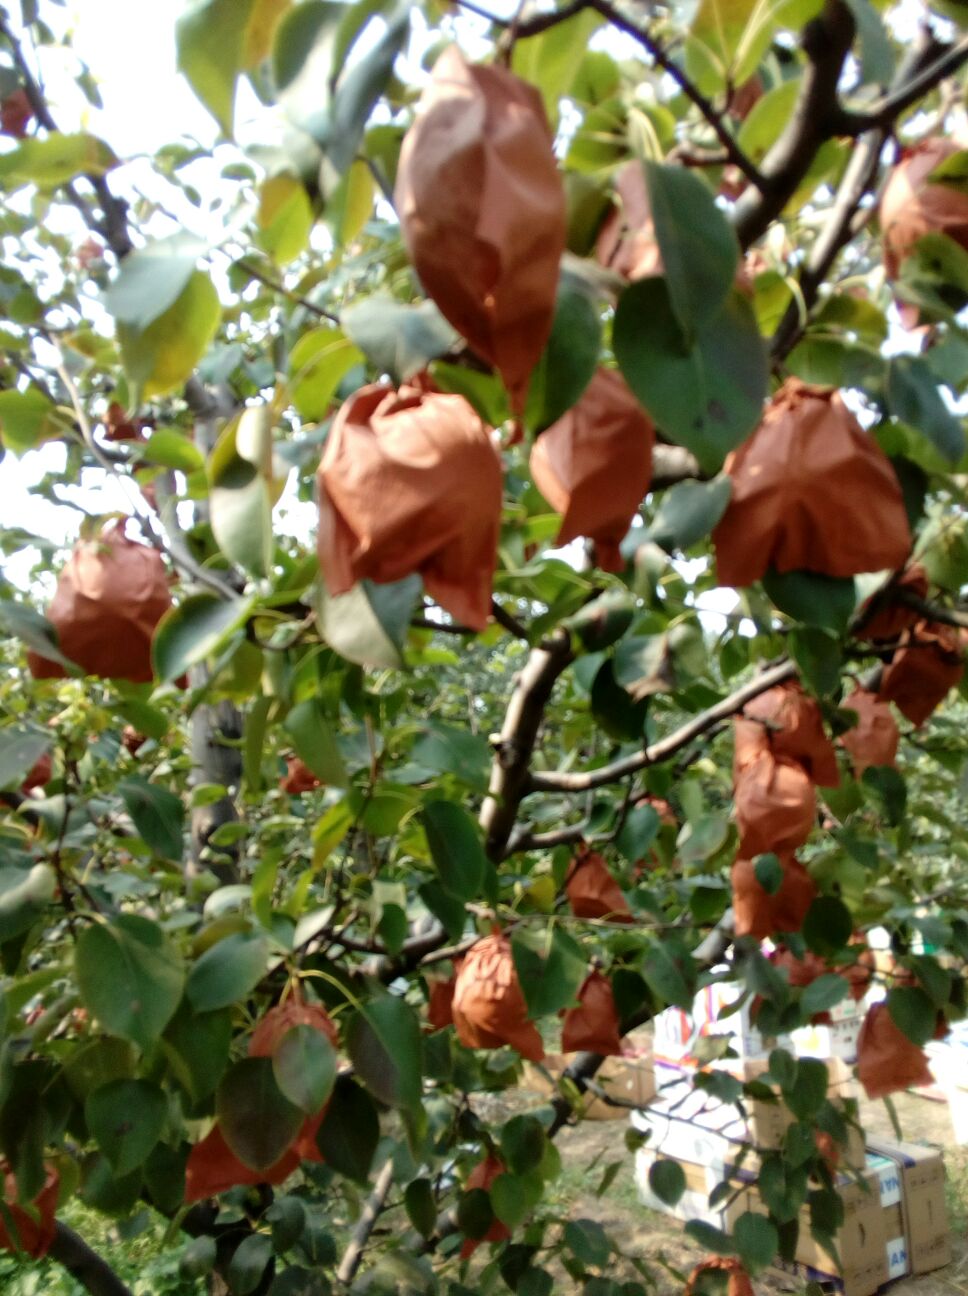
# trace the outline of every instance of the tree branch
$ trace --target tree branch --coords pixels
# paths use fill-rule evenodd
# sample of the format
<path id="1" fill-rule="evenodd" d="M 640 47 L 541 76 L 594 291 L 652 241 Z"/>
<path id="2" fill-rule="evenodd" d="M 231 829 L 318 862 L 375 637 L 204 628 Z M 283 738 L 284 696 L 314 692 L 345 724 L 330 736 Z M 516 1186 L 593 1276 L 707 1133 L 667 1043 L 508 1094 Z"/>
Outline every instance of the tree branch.
<path id="1" fill-rule="evenodd" d="M 900 588 L 895 590 L 892 596 L 893 601 L 903 604 L 917 611 L 930 620 L 961 629 L 968 629 L 968 611 L 956 608 L 947 608 L 920 598 L 909 590 Z"/>
<path id="2" fill-rule="evenodd" d="M 338 1281 L 347 1285 L 351 1283 L 361 1263 L 367 1242 L 379 1217 L 382 1212 L 393 1181 L 393 1159 L 389 1156 L 377 1177 L 374 1187 L 363 1208 L 354 1229 L 349 1243 L 340 1261 L 336 1275 Z"/>
<path id="3" fill-rule="evenodd" d="M 658 41 L 646 30 L 624 15 L 608 0 L 589 0 L 589 5 L 616 28 L 637 40 L 649 54 L 655 64 L 674 80 L 682 92 L 699 111 L 715 134 L 731 163 L 736 166 L 757 189 L 764 189 L 764 176 L 741 148 L 723 120 L 723 116 L 708 97 L 704 95 Z"/>
<path id="4" fill-rule="evenodd" d="M 722 720 L 739 712 L 745 704 L 769 689 L 795 676 L 797 667 L 791 662 L 784 662 L 766 670 L 751 681 L 665 737 L 642 751 L 593 770 L 582 772 L 536 772 L 531 776 L 529 792 L 586 791 L 618 781 L 644 768 L 667 760 L 699 736 L 707 732 Z"/>
<path id="5" fill-rule="evenodd" d="M 57 1221 L 54 1240 L 47 1253 L 48 1257 L 62 1265 L 80 1285 L 93 1296 L 132 1296 L 131 1290 L 100 1255 L 95 1252 L 80 1236 L 64 1223 Z"/>
<path id="6" fill-rule="evenodd" d="M 841 251 L 855 234 L 854 221 L 863 198 L 875 185 L 882 151 L 890 132 L 886 124 L 864 134 L 854 150 L 823 228 L 813 243 L 799 278 L 800 301 L 794 300 L 789 305 L 771 343 L 771 353 L 775 361 L 784 359 L 797 343 L 805 330 L 809 312 L 817 300 L 820 288 L 827 278 Z M 929 28 L 924 27 L 908 58 L 904 60 L 896 76 L 896 85 L 910 85 L 917 79 L 919 70 L 934 59 L 938 46 Z"/>
<path id="7" fill-rule="evenodd" d="M 949 47 L 935 40 L 928 31 L 930 43 L 922 54 L 920 67 L 916 74 L 904 80 L 897 88 L 866 112 L 841 112 L 838 133 L 857 136 L 871 129 L 890 127 L 897 117 L 962 67 L 968 60 L 968 35 Z"/>
<path id="8" fill-rule="evenodd" d="M 757 240 L 782 211 L 806 174 L 822 144 L 837 133 L 842 117 L 837 95 L 839 80 L 855 35 L 855 21 L 844 0 L 826 0 L 823 12 L 804 27 L 801 42 L 809 61 L 802 78 L 800 93 L 788 124 L 761 164 L 763 183 L 761 192 L 748 189 L 737 200 L 734 221 L 741 246 L 745 249 Z"/>
<path id="9" fill-rule="evenodd" d="M 479 821 L 485 833 L 485 847 L 489 857 L 496 862 L 505 857 L 507 844 L 515 823 L 521 800 L 529 791 L 531 782 L 530 763 L 542 718 L 556 681 L 574 658 L 568 632 L 559 629 L 543 646 L 532 649 L 527 663 L 519 676 L 510 700 L 492 764 L 488 793 L 480 812 Z"/>

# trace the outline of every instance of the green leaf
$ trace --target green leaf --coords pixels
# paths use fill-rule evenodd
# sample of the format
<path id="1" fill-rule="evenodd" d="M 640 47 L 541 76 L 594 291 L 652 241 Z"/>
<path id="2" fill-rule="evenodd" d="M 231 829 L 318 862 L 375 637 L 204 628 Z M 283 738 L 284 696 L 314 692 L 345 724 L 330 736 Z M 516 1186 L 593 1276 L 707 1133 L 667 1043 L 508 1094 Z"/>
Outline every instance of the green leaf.
<path id="1" fill-rule="evenodd" d="M 801 997 L 801 1009 L 807 1016 L 826 1011 L 843 1001 L 850 991 L 850 986 L 844 977 L 833 973 L 820 976 L 803 989 Z"/>
<path id="2" fill-rule="evenodd" d="M 488 867 L 477 824 L 461 806 L 452 801 L 432 800 L 423 807 L 420 817 L 434 864 L 443 887 L 452 895 L 463 901 L 475 900 L 480 895 Z"/>
<path id="3" fill-rule="evenodd" d="M 920 1047 L 933 1038 L 937 1021 L 937 1010 L 930 997 L 919 987 L 903 986 L 891 989 L 887 996 L 888 1009 L 893 1022 L 910 1041 Z"/>
<path id="4" fill-rule="evenodd" d="M 644 859 L 647 852 L 654 842 L 660 829 L 660 817 L 652 805 L 642 805 L 631 809 L 626 816 L 625 821 L 616 839 L 616 846 L 626 860 L 633 865 Z"/>
<path id="5" fill-rule="evenodd" d="M 508 1120 L 501 1129 L 500 1140 L 501 1155 L 504 1162 L 514 1174 L 524 1175 L 540 1167 L 546 1154 L 548 1142 L 541 1122 L 534 1115 L 517 1115 Z"/>
<path id="6" fill-rule="evenodd" d="M 132 387 L 134 404 L 151 397 L 165 394 L 183 385 L 204 355 L 218 328 L 221 318 L 219 298 L 207 274 L 194 270 L 175 302 L 143 330 L 119 321 L 117 331 L 124 367 Z"/>
<path id="7" fill-rule="evenodd" d="M 732 225 L 717 205 L 712 191 L 696 173 L 684 167 L 645 162 L 644 167 L 650 209 L 661 254 L 668 296 L 684 337 L 692 341 L 696 328 L 720 315 L 732 290 L 739 259 L 739 245 Z"/>
<path id="8" fill-rule="evenodd" d="M 107 923 L 94 923 L 80 933 L 75 948 L 75 973 L 83 1004 L 109 1033 L 129 1039 L 146 1050 L 154 1045 L 178 1006 L 185 980 L 184 968 L 180 957 L 157 924 L 142 916 L 124 914 Z"/>
<path id="9" fill-rule="evenodd" d="M 756 10 L 755 0 L 702 0 L 692 22 L 691 33 L 701 40 L 715 59 L 721 72 L 730 72 L 730 80 L 734 80 L 734 62 L 735 58 Z"/>
<path id="10" fill-rule="evenodd" d="M 821 896 L 813 901 L 804 919 L 802 934 L 810 950 L 822 956 L 827 956 L 843 949 L 849 942 L 853 929 L 853 919 L 849 909 L 837 898 L 830 896 Z"/>
<path id="11" fill-rule="evenodd" d="M 408 1218 L 415 1229 L 425 1238 L 431 1237 L 436 1229 L 437 1209 L 431 1183 L 427 1178 L 416 1178 L 409 1183 L 404 1192 L 404 1203 Z"/>
<path id="12" fill-rule="evenodd" d="M 535 1018 L 556 1013 L 574 1002 L 577 991 L 587 972 L 587 958 L 579 944 L 559 926 L 543 929 L 519 929 L 512 934 L 511 946 L 514 963 L 522 988 L 530 1017 Z"/>
<path id="13" fill-rule="evenodd" d="M 395 383 L 402 383 L 427 366 L 428 362 L 447 354 L 457 339 L 457 334 L 442 316 L 434 303 L 428 300 L 416 305 L 400 303 L 384 294 L 377 293 L 349 306 L 341 312 L 341 322 L 347 336 L 368 358 L 377 372 L 390 374 Z"/>
<path id="14" fill-rule="evenodd" d="M 818 628 L 842 634 L 850 623 L 856 604 L 856 590 L 853 578 L 836 578 L 808 571 L 790 571 L 782 574 L 769 570 L 762 579 L 764 591 L 777 608 L 796 621 Z"/>
<path id="15" fill-rule="evenodd" d="M 195 1012 L 210 1012 L 242 1001 L 265 975 L 269 944 L 263 936 L 254 932 L 235 932 L 218 941 L 203 953 L 191 969 L 186 988 L 188 998 Z"/>
<path id="16" fill-rule="evenodd" d="M 666 281 L 654 276 L 628 286 L 619 298 L 612 337 L 616 358 L 631 389 L 667 438 L 692 450 L 706 472 L 718 472 L 727 453 L 747 437 L 759 422 L 768 385 L 766 352 L 749 302 L 733 291 L 718 314 L 702 319 L 689 339 L 678 323 Z"/>
<path id="17" fill-rule="evenodd" d="M 722 1255 L 730 1255 L 734 1253 L 734 1246 L 729 1236 L 720 1229 L 702 1220 L 690 1220 L 685 1224 L 684 1233 L 704 1249 Z"/>
<path id="18" fill-rule="evenodd" d="M 325 784 L 336 787 L 346 787 L 348 783 L 347 776 L 334 734 L 319 698 L 310 698 L 293 707 L 286 718 L 285 729 L 292 739 L 297 754 L 319 779 Z"/>
<path id="19" fill-rule="evenodd" d="M 70 182 L 80 176 L 102 176 L 118 164 L 118 158 L 103 141 L 87 133 L 64 134 L 50 131 L 44 138 L 33 137 L 23 141 L 0 157 L 0 186 L 11 190 L 32 182 L 42 189 L 51 189 Z"/>
<path id="20" fill-rule="evenodd" d="M 525 1220 L 531 1208 L 529 1195 L 522 1180 L 514 1175 L 505 1173 L 497 1176 L 489 1190 L 493 1210 L 496 1217 L 512 1230 L 516 1228 Z"/>
<path id="21" fill-rule="evenodd" d="M 456 1214 L 456 1220 L 459 1231 L 467 1238 L 476 1239 L 483 1239 L 493 1223 L 494 1215 L 489 1193 L 482 1188 L 472 1188 L 462 1193 L 458 1200 Z"/>
<path id="22" fill-rule="evenodd" d="M 37 863 L 28 869 L 0 867 L 0 943 L 11 940 L 27 931 L 41 915 L 46 907 L 54 898 L 57 892 L 57 877 L 53 869 L 45 863 Z"/>
<path id="23" fill-rule="evenodd" d="M 269 1058 L 251 1057 L 232 1064 L 216 1090 L 215 1109 L 220 1129 L 230 1149 L 245 1165 L 255 1170 L 266 1169 L 278 1161 L 296 1136 L 303 1121 L 303 1113 L 281 1093 L 275 1081 L 272 1062 Z"/>
<path id="24" fill-rule="evenodd" d="M 277 1196 L 265 1214 L 265 1219 L 271 1224 L 273 1249 L 280 1255 L 291 1249 L 301 1238 L 306 1228 L 307 1216 L 305 1207 L 301 1199 L 295 1196 Z"/>
<path id="25" fill-rule="evenodd" d="M 258 1288 L 273 1254 L 272 1240 L 263 1233 L 252 1233 L 243 1238 L 235 1250 L 229 1263 L 227 1273 L 228 1284 L 233 1296 L 248 1296 Z"/>
<path id="26" fill-rule="evenodd" d="M 872 766 L 865 770 L 861 779 L 861 786 L 887 819 L 889 824 L 896 827 L 902 823 L 906 814 L 908 789 L 903 775 L 893 768 Z"/>
<path id="27" fill-rule="evenodd" d="M 570 1221 L 564 1225 L 563 1240 L 574 1256 L 585 1265 L 603 1267 L 607 1264 L 611 1253 L 611 1247 L 604 1229 L 597 1221 L 582 1218 Z"/>
<path id="28" fill-rule="evenodd" d="M 747 1211 L 740 1215 L 733 1226 L 733 1238 L 741 1260 L 745 1268 L 753 1274 L 769 1265 L 778 1251 L 779 1236 L 776 1228 L 765 1215 Z"/>
<path id="29" fill-rule="evenodd" d="M 105 307 L 116 321 L 123 322 L 142 330 L 146 328 L 175 302 L 184 290 L 195 269 L 198 259 L 207 249 L 207 243 L 193 235 L 183 232 L 165 239 L 157 240 L 129 252 L 121 264 L 118 275 L 104 293 L 102 299 Z"/>
<path id="30" fill-rule="evenodd" d="M 776 895 L 782 887 L 784 879 L 784 870 L 777 856 L 772 853 L 766 853 L 757 857 L 754 863 L 754 871 L 757 882 L 769 895 Z"/>
<path id="31" fill-rule="evenodd" d="M 949 464 L 955 465 L 965 453 L 965 436 L 960 419 L 950 411 L 941 394 L 937 379 L 927 359 L 921 356 L 895 356 L 888 362 L 887 379 L 887 400 L 889 409 L 894 416 L 925 438 L 944 458 Z"/>
<path id="32" fill-rule="evenodd" d="M 190 8 L 178 20 L 175 28 L 178 70 L 185 75 L 195 94 L 227 136 L 232 136 L 236 85 L 243 58 L 244 39 L 251 8 L 251 0 L 195 0 Z"/>
<path id="33" fill-rule="evenodd" d="M 597 652 L 609 647 L 622 637 L 632 624 L 636 610 L 636 601 L 626 590 L 608 590 L 562 622 L 563 626 L 577 635 L 586 651 Z"/>
<path id="34" fill-rule="evenodd" d="M 379 1119 L 373 1101 L 365 1091 L 349 1077 L 337 1080 L 326 1114 L 317 1133 L 317 1145 L 326 1162 L 334 1171 L 360 1183 L 366 1184 L 380 1135 Z"/>
<path id="35" fill-rule="evenodd" d="M 511 69 L 518 76 L 534 84 L 541 92 L 548 120 L 553 125 L 557 122 L 559 99 L 571 90 L 586 55 L 590 38 L 603 22 L 602 17 L 592 10 L 585 10 L 537 35 L 516 41 L 513 47 Z"/>
<path id="36" fill-rule="evenodd" d="M 315 602 L 317 624 L 325 642 L 347 660 L 365 666 L 398 668 L 403 666 L 402 648 L 409 631 L 409 624 L 422 590 L 422 583 L 419 575 L 413 575 L 386 585 L 363 580 L 347 593 L 334 598 L 328 595 L 322 581 L 318 583 Z"/>
<path id="37" fill-rule="evenodd" d="M 204 1235 L 187 1243 L 181 1253 L 179 1260 L 179 1276 L 187 1280 L 193 1280 L 206 1277 L 213 1269 L 216 1261 L 216 1240 L 212 1237 Z"/>
<path id="38" fill-rule="evenodd" d="M 348 169 L 358 151 L 370 114 L 391 76 L 396 58 L 401 51 L 409 33 L 410 17 L 410 3 L 402 2 L 388 15 L 383 33 L 362 56 L 340 66 L 331 103 L 324 120 L 318 116 L 304 125 L 324 150 L 339 174 Z"/>
<path id="39" fill-rule="evenodd" d="M 337 1072 L 337 1059 L 335 1050 L 326 1035 L 308 1025 L 294 1027 L 284 1035 L 272 1057 L 273 1070 L 279 1088 L 286 1098 L 308 1115 L 315 1116 L 322 1108 L 332 1092 Z"/>
<path id="40" fill-rule="evenodd" d="M 167 1115 L 168 1105 L 165 1093 L 155 1084 L 141 1079 L 119 1079 L 97 1089 L 88 1096 L 85 1106 L 85 1117 L 89 1130 L 110 1163 L 115 1174 L 122 1176 L 142 1166 L 161 1136 Z"/>
<path id="41" fill-rule="evenodd" d="M 118 784 L 118 791 L 139 835 L 158 856 L 174 861 L 181 861 L 184 849 L 184 837 L 185 809 L 181 799 L 172 793 L 139 777 L 131 777 Z"/>
<path id="42" fill-rule="evenodd" d="M 837 637 L 829 632 L 808 626 L 802 626 L 791 631 L 787 638 L 790 655 L 798 667 L 806 687 L 821 697 L 830 696 L 838 689 L 843 661 L 843 652 Z"/>
<path id="43" fill-rule="evenodd" d="M 185 998 L 166 1028 L 163 1041 L 173 1059 L 173 1071 L 194 1102 L 201 1102 L 213 1093 L 228 1064 L 233 1028 L 231 1013 L 227 1010 L 205 1013 L 195 1013 Z"/>
<path id="44" fill-rule="evenodd" d="M 170 429 L 159 429 L 151 435 L 141 448 L 141 454 L 146 462 L 190 473 L 204 468 L 205 463 L 204 458 L 197 446 L 187 436 Z"/>
<path id="45" fill-rule="evenodd" d="M 693 989 L 684 972 L 683 967 L 688 967 L 688 954 L 684 960 L 682 951 L 663 943 L 653 945 L 649 950 L 642 967 L 642 972 L 650 988 L 665 1003 L 677 1006 L 687 1012 L 691 1011 L 693 1000 Z"/>
<path id="46" fill-rule="evenodd" d="M 190 668 L 216 653 L 246 621 L 251 609 L 251 602 L 243 599 L 224 600 L 210 594 L 197 594 L 188 597 L 164 615 L 155 632 L 152 643 L 152 655 L 155 673 L 160 681 L 169 682 L 178 678 Z"/>
<path id="47" fill-rule="evenodd" d="M 17 637 L 29 649 L 50 660 L 56 661 L 71 674 L 78 674 L 78 667 L 59 651 L 57 644 L 57 636 L 53 626 L 47 620 L 28 605 L 0 599 L 0 628 L 4 633 Z"/>
<path id="48" fill-rule="evenodd" d="M 723 474 L 708 482 L 688 481 L 678 482 L 662 494 L 657 510 L 644 537 L 669 553 L 686 550 L 710 534 L 725 512 L 731 498 L 732 480 L 728 475 Z"/>
<path id="49" fill-rule="evenodd" d="M 53 746 L 51 734 L 42 730 L 15 725 L 0 730 L 0 789 L 18 789 L 33 767 Z"/>
<path id="50" fill-rule="evenodd" d="M 815 1117 L 826 1100 L 829 1084 L 829 1076 L 825 1062 L 812 1058 L 801 1058 L 797 1061 L 794 1082 L 783 1090 L 785 1100 L 790 1110 L 799 1120 L 808 1121 Z"/>
<path id="51" fill-rule="evenodd" d="M 364 354 L 339 328 L 322 326 L 304 333 L 293 346 L 289 358 L 290 385 L 292 401 L 301 419 L 310 422 L 320 421 L 327 416 L 341 381 L 351 369 L 364 362 Z"/>
<path id="52" fill-rule="evenodd" d="M 415 1015 L 402 998 L 387 993 L 372 999 L 351 1018 L 346 1033 L 347 1052 L 359 1077 L 377 1100 L 391 1106 L 415 1110 L 420 1105 L 422 1067 L 420 1026 Z"/>
<path id="53" fill-rule="evenodd" d="M 487 790 L 491 761 L 490 749 L 485 738 L 432 719 L 427 721 L 423 732 L 412 749 L 411 758 L 417 765 L 441 773 L 448 773 L 475 790 L 483 792 Z"/>
<path id="54" fill-rule="evenodd" d="M 846 0 L 856 22 L 860 48 L 860 67 L 862 84 L 879 84 L 884 88 L 890 83 L 894 73 L 895 63 L 894 50 L 881 16 L 869 0 Z"/>
<path id="55" fill-rule="evenodd" d="M 227 558 L 258 577 L 267 575 L 271 566 L 274 549 L 272 522 L 272 507 L 278 492 L 273 478 L 271 420 L 267 407 L 252 407 L 226 426 L 212 452 L 208 466 L 211 524 L 218 545 Z"/>
<path id="56" fill-rule="evenodd" d="M 576 404 L 594 374 L 601 352 L 601 322 L 595 305 L 584 290 L 569 287 L 566 283 L 559 289 L 551 334 L 530 380 L 524 417 L 525 426 L 533 433 L 540 433 Z"/>
<path id="57" fill-rule="evenodd" d="M 685 1174 L 677 1161 L 668 1158 L 654 1161 L 650 1167 L 648 1176 L 650 1189 L 660 1200 L 670 1206 L 674 1206 L 682 1196 L 686 1188 Z"/>
<path id="58" fill-rule="evenodd" d="M 23 391 L 11 389 L 0 392 L 0 425 L 4 445 L 19 457 L 50 437 L 59 435 L 62 431 L 54 417 L 55 407 L 49 398 L 32 385 Z"/>

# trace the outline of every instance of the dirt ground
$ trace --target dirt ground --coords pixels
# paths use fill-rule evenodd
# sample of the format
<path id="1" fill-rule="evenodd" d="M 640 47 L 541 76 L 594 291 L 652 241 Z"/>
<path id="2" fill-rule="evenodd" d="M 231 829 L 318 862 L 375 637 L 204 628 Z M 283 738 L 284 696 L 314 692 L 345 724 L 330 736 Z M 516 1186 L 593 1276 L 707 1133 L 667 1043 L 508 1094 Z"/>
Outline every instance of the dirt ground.
<path id="1" fill-rule="evenodd" d="M 660 1296 L 682 1293 L 682 1274 L 706 1255 L 683 1234 L 681 1221 L 652 1211 L 639 1204 L 633 1177 L 633 1158 L 624 1145 L 626 1119 L 587 1121 L 561 1131 L 556 1141 L 564 1165 L 558 1188 L 559 1208 L 571 1217 L 596 1219 L 616 1240 L 622 1252 L 647 1262 L 657 1277 Z M 968 1296 L 968 1148 L 954 1145 L 948 1106 L 944 1103 L 906 1093 L 894 1099 L 905 1140 L 939 1147 L 945 1155 L 948 1203 L 952 1237 L 952 1263 L 926 1276 L 896 1280 L 890 1287 L 891 1296 Z M 883 1102 L 861 1103 L 861 1118 L 868 1135 L 893 1140 L 895 1134 Z M 758 1293 L 795 1293 L 804 1289 L 804 1283 L 782 1274 L 767 1273 L 755 1281 Z M 596 1191 L 609 1164 L 621 1162 L 614 1179 L 600 1197 Z M 619 1280 L 638 1276 L 630 1265 L 625 1271 L 609 1274 Z"/>

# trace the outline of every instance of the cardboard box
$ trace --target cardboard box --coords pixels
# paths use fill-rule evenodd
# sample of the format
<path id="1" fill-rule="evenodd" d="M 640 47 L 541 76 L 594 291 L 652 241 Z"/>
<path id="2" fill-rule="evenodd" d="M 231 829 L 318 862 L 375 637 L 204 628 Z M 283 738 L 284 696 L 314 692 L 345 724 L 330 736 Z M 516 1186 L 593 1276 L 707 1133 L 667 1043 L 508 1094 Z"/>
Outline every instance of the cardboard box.
<path id="1" fill-rule="evenodd" d="M 899 1171 L 898 1202 L 902 1209 L 910 1272 L 916 1275 L 932 1271 L 949 1263 L 951 1258 L 950 1236 L 945 1197 L 945 1175 L 942 1155 L 938 1150 L 914 1144 L 877 1141 L 869 1145 L 872 1153 L 892 1165 Z"/>
<path id="2" fill-rule="evenodd" d="M 800 1229 L 796 1254 L 797 1263 L 805 1269 L 811 1279 L 832 1283 L 841 1288 L 845 1296 L 871 1296 L 888 1279 L 889 1270 L 885 1215 L 881 1201 L 877 1173 L 872 1171 L 864 1173 L 859 1182 L 844 1181 L 838 1185 L 844 1208 L 844 1222 L 834 1240 L 842 1265 L 840 1273 L 835 1258 L 810 1234 L 809 1207 L 804 1206 L 800 1218 Z M 755 1190 L 749 1189 L 745 1197 L 743 1209 L 766 1214 L 766 1208 Z"/>
<path id="3" fill-rule="evenodd" d="M 656 1094 L 655 1075 L 651 1055 L 647 1053 L 607 1058 L 594 1079 L 610 1096 L 645 1107 Z M 558 1080 L 565 1069 L 574 1058 L 576 1054 L 546 1054 L 540 1067 L 531 1063 L 525 1063 L 524 1074 L 525 1085 L 541 1093 L 556 1094 Z M 600 1120 L 628 1119 L 630 1109 L 624 1105 L 612 1106 L 590 1093 L 583 1096 L 580 1112 L 583 1119 Z"/>
<path id="4" fill-rule="evenodd" d="M 853 1063 L 857 1056 L 857 1042 L 863 1020 L 861 1012 L 855 1012 L 825 1025 L 807 1025 L 791 1032 L 792 1049 L 800 1057 L 813 1057 L 821 1059 L 836 1059 Z"/>

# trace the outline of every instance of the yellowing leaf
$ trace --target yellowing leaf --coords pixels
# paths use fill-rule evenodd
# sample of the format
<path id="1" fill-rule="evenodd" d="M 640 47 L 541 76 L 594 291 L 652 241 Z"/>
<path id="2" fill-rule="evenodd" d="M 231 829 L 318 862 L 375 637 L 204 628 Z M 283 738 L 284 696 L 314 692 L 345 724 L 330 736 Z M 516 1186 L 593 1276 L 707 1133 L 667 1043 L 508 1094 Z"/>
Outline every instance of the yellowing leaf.
<path id="1" fill-rule="evenodd" d="M 292 0 L 253 0 L 252 6 L 244 36 L 241 64 L 243 69 L 248 70 L 258 65 L 269 55 L 276 29 L 280 21 L 292 6 Z"/>
<path id="2" fill-rule="evenodd" d="M 259 245 L 277 264 L 284 265 L 296 258 L 307 247 L 313 222 L 313 214 L 308 194 L 300 181 L 292 175 L 280 174 L 265 181 L 261 188 L 257 220 Z"/>
<path id="3" fill-rule="evenodd" d="M 163 394 L 182 385 L 204 355 L 217 330 L 222 315 L 218 296 L 208 276 L 199 270 L 192 274 L 176 301 L 144 330 L 118 323 L 117 333 L 125 369 L 134 390 L 133 397 L 135 405 L 142 398 Z"/>
<path id="4" fill-rule="evenodd" d="M 92 135 L 84 133 L 69 134 L 51 133 L 45 139 L 33 138 L 25 140 L 12 150 L 0 156 L 0 183 L 6 188 L 16 188 L 28 183 L 34 183 L 40 188 L 53 188 L 67 183 L 81 175 L 103 175 L 119 163 L 116 155 L 103 141 Z"/>

